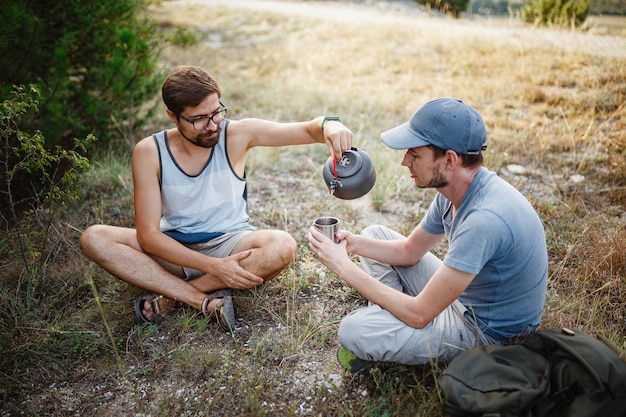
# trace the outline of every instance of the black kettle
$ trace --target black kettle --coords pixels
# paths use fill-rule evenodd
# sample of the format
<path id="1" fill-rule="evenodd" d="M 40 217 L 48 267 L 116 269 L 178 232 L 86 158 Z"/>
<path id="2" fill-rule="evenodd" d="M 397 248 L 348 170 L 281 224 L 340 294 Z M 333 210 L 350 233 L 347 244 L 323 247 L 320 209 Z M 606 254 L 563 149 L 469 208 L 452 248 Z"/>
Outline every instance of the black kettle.
<path id="1" fill-rule="evenodd" d="M 344 152 L 340 161 L 333 157 L 329 157 L 324 166 L 323 171 L 323 177 L 331 193 L 338 198 L 347 200 L 359 198 L 370 191 L 374 185 L 376 180 L 376 172 L 372 160 L 365 150 L 354 148 Z"/>

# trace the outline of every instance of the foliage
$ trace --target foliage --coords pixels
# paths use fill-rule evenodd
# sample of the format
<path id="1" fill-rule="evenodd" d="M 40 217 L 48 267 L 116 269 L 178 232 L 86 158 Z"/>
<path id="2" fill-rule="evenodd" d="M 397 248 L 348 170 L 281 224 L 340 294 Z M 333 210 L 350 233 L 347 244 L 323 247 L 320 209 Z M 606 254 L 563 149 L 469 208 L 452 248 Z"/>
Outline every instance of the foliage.
<path id="1" fill-rule="evenodd" d="M 10 215 L 6 210 L 11 209 L 14 216 L 26 208 L 32 199 L 42 201 L 40 197 L 62 194 L 72 190 L 74 177 L 70 172 L 79 152 L 90 153 L 93 141 L 86 141 L 77 148 L 75 137 L 98 136 L 104 147 L 114 138 L 121 136 L 132 146 L 134 133 L 152 114 L 155 108 L 150 102 L 162 79 L 157 62 L 163 47 L 168 44 L 190 45 L 196 41 L 187 31 L 181 29 L 168 36 L 161 34 L 154 22 L 141 16 L 141 11 L 155 0 L 108 0 L 98 1 L 62 0 L 51 2 L 40 0 L 0 0 L 0 21 L 4 28 L 0 35 L 0 65 L 4 70 L 0 75 L 0 98 L 9 97 L 15 85 L 33 85 L 29 92 L 22 88 L 18 92 L 25 101 L 13 100 L 6 102 L 4 110 L 13 112 L 4 116 L 2 157 L 5 169 L 0 174 L 0 184 L 7 183 L 3 191 L 10 197 L 0 201 L 0 216 Z M 57 190 L 46 186 L 59 184 Z M 15 128 L 19 117 L 20 131 Z M 36 107 L 38 111 L 26 111 Z"/>
<path id="2" fill-rule="evenodd" d="M 517 15 L 523 4 L 523 0 L 471 0 L 468 7 L 467 12 L 472 14 L 485 15 Z M 626 8 L 623 0 L 590 0 L 589 14 L 600 15 L 626 15 Z"/>
<path id="3" fill-rule="evenodd" d="M 38 90 L 33 86 L 27 87 L 22 86 L 14 88 L 11 98 L 2 102 L 0 109 L 0 137 L 2 141 L 0 149 L 0 183 L 2 187 L 0 192 L 4 197 L 0 206 L 3 223 L 19 222 L 21 213 L 26 209 L 37 210 L 41 204 L 49 209 L 64 205 L 69 198 L 78 199 L 77 188 L 81 181 L 79 174 L 89 169 L 89 163 L 86 157 L 82 156 L 86 151 L 86 144 L 94 142 L 96 137 L 90 135 L 82 142 L 74 138 L 72 149 L 66 149 L 58 145 L 53 152 L 45 148 L 45 139 L 40 131 L 36 131 L 31 135 L 22 129 L 23 124 L 28 122 L 38 110 Z"/>
<path id="4" fill-rule="evenodd" d="M 440 11 L 444 13 L 449 14 L 455 17 L 459 17 L 459 14 L 466 11 L 471 0 L 416 0 L 417 3 L 421 4 L 426 6 Z"/>
<path id="5" fill-rule="evenodd" d="M 175 42 L 182 37 L 165 37 L 154 22 L 141 16 L 141 12 L 155 0 L 106 0 L 96 1 L 60 0 L 52 2 L 41 0 L 1 0 L 0 15 L 3 31 L 0 37 L 0 66 L 5 69 L 0 76 L 0 94 L 7 95 L 13 85 L 35 84 L 41 93 L 40 112 L 29 121 L 29 131 L 41 130 L 48 146 L 72 147 L 72 137 L 83 137 L 91 132 L 99 137 L 102 144 L 106 146 L 112 138 L 123 136 L 128 142 L 136 129 L 151 115 L 153 108 L 144 106 L 158 90 L 162 76 L 157 69 L 157 62 L 161 51 L 166 44 Z"/>
<path id="6" fill-rule="evenodd" d="M 532 24 L 536 26 L 549 26 L 567 28 L 573 28 L 581 26 L 585 21 L 590 9 L 590 0 L 528 0 L 521 9 L 521 18 L 524 22 Z"/>
<path id="7" fill-rule="evenodd" d="M 34 329 L 47 328 L 49 315 L 53 316 L 64 308 L 73 290 L 64 286 L 64 281 L 51 279 L 48 268 L 61 253 L 60 248 L 66 237 L 59 231 L 58 217 L 72 200 L 77 200 L 83 174 L 91 166 L 85 155 L 85 144 L 93 141 L 94 137 L 90 135 L 83 141 L 75 139 L 71 150 L 57 146 L 52 153 L 44 147 L 44 137 L 40 131 L 30 134 L 21 129 L 21 124 L 32 118 L 32 113 L 36 112 L 38 91 L 33 86 L 15 88 L 10 99 L 3 101 L 0 106 L 0 182 L 3 186 L 0 190 L 5 215 L 0 218 L 1 235 L 0 244 L 0 269 L 4 270 L 0 290 L 0 333 L 5 335 L 0 342 L 2 349 L 0 372 L 11 375 L 15 366 L 49 360 L 49 350 L 44 347 L 47 341 L 57 344 L 67 344 L 64 349 L 71 351 L 83 343 L 73 338 L 65 338 L 59 333 L 49 333 L 27 336 L 31 331 L 25 330 L 20 323 L 28 323 Z M 50 308 L 40 312 L 39 307 L 44 304 Z"/>

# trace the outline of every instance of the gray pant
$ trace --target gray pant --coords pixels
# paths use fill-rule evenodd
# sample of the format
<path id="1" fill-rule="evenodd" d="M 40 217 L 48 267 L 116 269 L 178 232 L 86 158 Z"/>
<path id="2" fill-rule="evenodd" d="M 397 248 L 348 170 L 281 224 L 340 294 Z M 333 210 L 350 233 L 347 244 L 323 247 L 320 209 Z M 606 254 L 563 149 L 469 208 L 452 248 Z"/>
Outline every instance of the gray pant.
<path id="1" fill-rule="evenodd" d="M 368 360 L 396 362 L 410 365 L 427 363 L 434 360 L 446 362 L 464 350 L 483 344 L 496 343 L 490 337 L 482 333 L 471 320 L 471 314 L 466 314 L 467 308 L 457 300 L 450 305 L 430 323 L 422 329 L 413 328 L 398 319 L 389 312 L 374 304 L 353 311 L 341 321 L 339 329 L 339 339 L 342 345 L 360 358 Z M 361 257 L 361 264 L 364 271 L 385 284 L 404 293 L 415 296 L 422 290 L 430 278 L 443 262 L 434 255 L 428 252 L 418 263 L 410 267 L 396 267 Z M 390 240 L 403 238 L 400 234 L 382 226 L 371 226 L 362 231 L 362 235 L 381 240 Z"/>

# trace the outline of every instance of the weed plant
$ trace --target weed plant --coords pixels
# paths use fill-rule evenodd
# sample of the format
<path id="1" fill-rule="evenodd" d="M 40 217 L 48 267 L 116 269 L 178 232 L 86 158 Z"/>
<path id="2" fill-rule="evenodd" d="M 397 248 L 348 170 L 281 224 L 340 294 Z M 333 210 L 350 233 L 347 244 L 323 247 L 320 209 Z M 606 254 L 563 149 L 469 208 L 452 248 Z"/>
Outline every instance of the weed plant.
<path id="1" fill-rule="evenodd" d="M 160 64 L 166 70 L 182 63 L 203 66 L 220 81 L 230 118 L 257 117 L 287 121 L 305 120 L 320 115 L 339 115 L 355 134 L 355 146 L 367 150 L 375 162 L 378 181 L 369 196 L 349 202 L 331 197 L 322 179 L 322 167 L 328 155 L 324 145 L 278 149 L 254 149 L 248 162 L 249 200 L 254 226 L 286 229 L 300 242 L 295 262 L 275 280 L 252 290 L 234 292 L 238 318 L 235 334 L 223 333 L 190 308 L 179 308 L 158 326 L 136 326 L 131 303 L 140 291 L 115 279 L 80 255 L 77 244 L 82 229 L 95 222 L 133 227 L 130 149 L 122 139 L 117 148 L 101 149 L 80 187 L 81 199 L 69 203 L 44 232 L 56 242 L 37 272 L 28 276 L 13 248 L 15 232 L 35 236 L 29 228 L 10 229 L 0 237 L 2 288 L 0 307 L 1 342 L 0 395 L 2 415 L 197 415 L 284 416 L 307 415 L 344 416 L 441 416 L 441 401 L 435 382 L 443 364 L 413 367 L 391 365 L 375 368 L 369 377 L 344 373 L 335 361 L 337 327 L 342 316 L 367 302 L 326 270 L 309 251 L 305 235 L 312 220 L 323 213 L 340 217 L 343 227 L 357 233 L 368 224 L 381 223 L 407 234 L 419 222 L 435 192 L 416 189 L 400 162 L 403 153 L 387 149 L 379 140 L 380 132 L 407 120 L 413 111 L 430 99 L 442 96 L 461 97 L 482 112 L 489 130 L 485 164 L 516 186 L 533 204 L 545 225 L 550 259 L 549 286 L 543 328 L 566 326 L 605 336 L 621 349 L 626 349 L 626 52 L 623 41 L 575 32 L 526 28 L 506 23 L 460 21 L 417 14 L 380 13 L 370 7 L 323 2 L 334 6 L 331 10 L 292 1 L 275 11 L 251 6 L 250 11 L 221 2 L 218 8 L 182 2 L 166 2 L 150 11 L 164 28 L 186 27 L 205 40 L 188 49 L 166 49 Z M 168 126 L 163 109 L 139 138 Z M 523 166 L 523 173 L 513 175 L 512 164 Z M 445 242 L 434 250 L 439 256 L 445 253 Z M 295 4 L 306 7 L 307 14 L 296 12 Z"/>

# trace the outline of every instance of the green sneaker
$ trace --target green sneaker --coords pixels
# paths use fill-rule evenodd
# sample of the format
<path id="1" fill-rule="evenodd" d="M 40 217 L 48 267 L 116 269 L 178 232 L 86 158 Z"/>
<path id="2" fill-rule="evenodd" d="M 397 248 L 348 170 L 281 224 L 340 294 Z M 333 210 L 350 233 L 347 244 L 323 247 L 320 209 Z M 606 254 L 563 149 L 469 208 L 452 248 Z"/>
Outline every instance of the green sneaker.
<path id="1" fill-rule="evenodd" d="M 346 349 L 342 346 L 340 346 L 337 352 L 337 357 L 338 361 L 342 367 L 351 373 L 361 373 L 367 375 L 375 362 L 366 360 L 359 358 L 354 354 Z"/>

